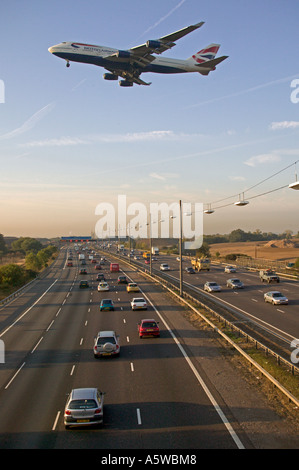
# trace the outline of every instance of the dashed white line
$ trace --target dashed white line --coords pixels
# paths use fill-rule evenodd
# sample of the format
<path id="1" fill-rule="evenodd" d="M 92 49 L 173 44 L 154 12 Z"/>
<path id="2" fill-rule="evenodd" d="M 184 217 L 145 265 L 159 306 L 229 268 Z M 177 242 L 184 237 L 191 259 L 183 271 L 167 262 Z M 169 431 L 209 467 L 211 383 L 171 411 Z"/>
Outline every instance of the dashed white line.
<path id="1" fill-rule="evenodd" d="M 130 365 L 132 373 L 133 371 L 134 373 L 134 365 L 131 361 Z"/>
<path id="2" fill-rule="evenodd" d="M 54 320 L 52 320 L 52 321 L 49 325 L 46 331 L 50 331 L 49 330 L 53 324 L 54 322 Z"/>
<path id="3" fill-rule="evenodd" d="M 53 432 L 56 428 L 57 423 L 59 419 L 60 415 L 61 412 L 59 410 L 58 412 L 55 419 L 52 429 Z"/>
<path id="4" fill-rule="evenodd" d="M 34 352 L 42 340 L 43 338 L 42 336 L 40 339 L 33 349 L 32 348 L 31 354 Z"/>
<path id="5" fill-rule="evenodd" d="M 138 407 L 137 409 L 137 421 L 138 425 L 141 425 L 142 424 L 141 417 L 140 409 Z"/>
<path id="6" fill-rule="evenodd" d="M 71 370 L 70 374 L 72 377 L 75 367 L 75 365 L 73 365 Z"/>
<path id="7" fill-rule="evenodd" d="M 12 382 L 20 371 L 24 366 L 26 363 L 24 362 L 16 372 L 12 378 L 5 387 L 6 390 Z"/>

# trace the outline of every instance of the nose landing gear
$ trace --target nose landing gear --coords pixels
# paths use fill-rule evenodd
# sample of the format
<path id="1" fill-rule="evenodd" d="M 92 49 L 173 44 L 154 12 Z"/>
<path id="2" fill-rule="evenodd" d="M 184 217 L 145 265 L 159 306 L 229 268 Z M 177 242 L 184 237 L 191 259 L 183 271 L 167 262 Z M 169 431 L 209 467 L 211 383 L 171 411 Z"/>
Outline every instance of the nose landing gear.
<path id="1" fill-rule="evenodd" d="M 70 64 L 68 59 L 66 62 L 66 67 L 70 67 Z"/>

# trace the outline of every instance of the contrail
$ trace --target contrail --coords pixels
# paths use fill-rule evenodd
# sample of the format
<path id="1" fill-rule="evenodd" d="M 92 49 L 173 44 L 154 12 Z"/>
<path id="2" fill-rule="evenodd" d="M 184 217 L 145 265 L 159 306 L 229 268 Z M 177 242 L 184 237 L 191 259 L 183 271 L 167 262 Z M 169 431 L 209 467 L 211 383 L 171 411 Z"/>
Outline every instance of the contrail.
<path id="1" fill-rule="evenodd" d="M 147 33 L 151 30 L 153 29 L 165 20 L 171 15 L 187 1 L 188 0 L 181 0 L 178 5 L 177 5 L 167 14 L 159 20 L 152 26 L 147 29 L 143 34 L 143 35 Z"/>

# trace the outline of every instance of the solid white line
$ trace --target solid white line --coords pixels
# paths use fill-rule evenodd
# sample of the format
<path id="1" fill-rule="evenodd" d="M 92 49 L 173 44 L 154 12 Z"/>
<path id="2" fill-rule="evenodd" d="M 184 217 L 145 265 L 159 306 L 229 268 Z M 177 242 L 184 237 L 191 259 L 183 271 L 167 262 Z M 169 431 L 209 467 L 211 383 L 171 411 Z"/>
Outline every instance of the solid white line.
<path id="1" fill-rule="evenodd" d="M 140 409 L 138 407 L 137 409 L 137 421 L 138 425 L 141 425 L 142 424 L 141 417 Z"/>
<path id="2" fill-rule="evenodd" d="M 14 322 L 5 330 L 0 334 L 0 338 L 1 337 L 8 331 L 17 323 L 38 303 L 51 288 L 58 280 L 57 278 L 46 291 L 33 303 L 31 307 L 30 307 Z"/>
<path id="3" fill-rule="evenodd" d="M 192 371 L 208 397 L 215 409 L 231 436 L 235 443 L 239 449 L 244 449 L 243 445 L 236 433 L 228 420 L 210 391 L 190 359 L 182 346 L 160 313 L 155 306 L 147 296 L 141 291 L 150 304 L 154 309 L 157 314 L 171 335 L 173 339 L 177 345 Z"/>
<path id="4" fill-rule="evenodd" d="M 59 419 L 60 413 L 61 413 L 59 410 L 58 412 L 55 419 L 52 429 L 53 432 L 56 428 L 57 423 Z"/>
<path id="5" fill-rule="evenodd" d="M 7 389 L 17 375 L 26 363 L 24 362 L 16 372 L 12 378 L 5 387 L 5 389 Z"/>
<path id="6" fill-rule="evenodd" d="M 36 345 L 32 350 L 31 353 L 33 353 L 36 349 L 42 340 L 43 338 L 42 336 Z"/>

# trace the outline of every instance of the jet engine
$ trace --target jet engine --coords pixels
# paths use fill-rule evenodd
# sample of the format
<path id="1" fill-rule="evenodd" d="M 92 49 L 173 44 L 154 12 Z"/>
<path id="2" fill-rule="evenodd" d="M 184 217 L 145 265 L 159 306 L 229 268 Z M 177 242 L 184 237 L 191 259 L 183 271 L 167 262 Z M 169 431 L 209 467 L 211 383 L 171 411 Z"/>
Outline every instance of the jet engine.
<path id="1" fill-rule="evenodd" d="M 118 76 L 114 74 L 110 73 L 105 73 L 104 75 L 103 73 L 103 78 L 106 80 L 117 80 L 118 78 Z"/>
<path id="2" fill-rule="evenodd" d="M 133 86 L 133 82 L 131 82 L 127 80 L 120 80 L 119 82 L 119 86 L 124 87 L 131 87 Z"/>
<path id="3" fill-rule="evenodd" d="M 161 42 L 160 41 L 152 40 L 148 40 L 146 43 L 147 48 L 156 49 L 160 48 L 161 44 Z"/>

